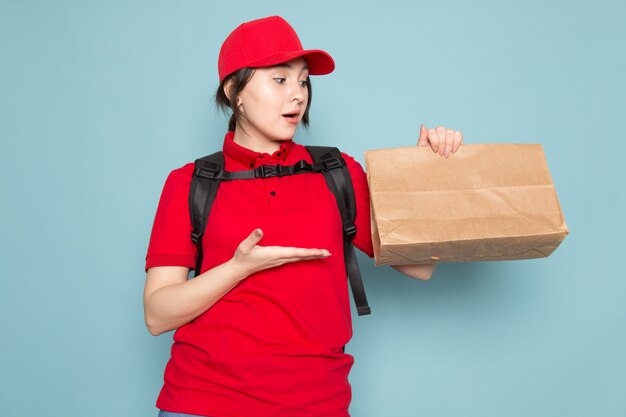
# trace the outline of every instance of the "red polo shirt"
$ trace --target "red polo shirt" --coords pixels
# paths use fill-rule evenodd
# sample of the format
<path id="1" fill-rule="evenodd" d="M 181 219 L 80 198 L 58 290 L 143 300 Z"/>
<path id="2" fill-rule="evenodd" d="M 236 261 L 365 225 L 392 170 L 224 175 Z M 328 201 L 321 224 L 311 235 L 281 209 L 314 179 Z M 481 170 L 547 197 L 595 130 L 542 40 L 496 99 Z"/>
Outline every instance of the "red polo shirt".
<path id="1" fill-rule="evenodd" d="M 256 273 L 245 279 L 203 314 L 176 330 L 170 358 L 165 370 L 164 385 L 157 401 L 157 407 L 169 411 L 217 417 L 262 417 L 347 416 L 351 395 L 348 376 L 354 357 L 342 352 L 342 347 L 351 339 L 352 329 L 348 291 L 343 254 L 342 224 L 335 199 L 321 174 L 308 173 L 283 177 L 222 182 L 213 205 L 203 242 L 204 256 L 202 272 L 230 260 L 238 244 L 257 227 L 265 232 L 260 244 L 328 249 L 333 255 L 326 259 L 293 263 Z M 193 167 L 191 163 L 171 172 L 164 186 L 153 227 L 146 260 L 146 269 L 156 266 L 182 266 L 194 268 L 196 248 L 190 240 L 191 226 L 188 205 L 188 196 Z M 290 141 L 281 144 L 280 150 L 271 155 L 258 153 L 237 145 L 231 133 L 226 134 L 223 148 L 226 171 L 246 170 L 265 164 L 291 165 L 302 159 L 312 162 L 306 148 Z M 369 197 L 366 178 L 363 168 L 351 157 L 344 154 L 353 182 L 357 204 L 357 233 L 354 244 L 372 258 Z"/>

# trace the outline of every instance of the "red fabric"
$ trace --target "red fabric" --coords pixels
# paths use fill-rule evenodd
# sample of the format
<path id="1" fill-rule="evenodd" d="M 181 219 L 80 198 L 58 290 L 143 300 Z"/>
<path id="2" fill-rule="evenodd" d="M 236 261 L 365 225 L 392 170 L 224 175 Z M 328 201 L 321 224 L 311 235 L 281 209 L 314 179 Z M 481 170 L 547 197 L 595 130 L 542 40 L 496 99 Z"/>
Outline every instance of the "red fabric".
<path id="1" fill-rule="evenodd" d="M 322 175 L 309 173 L 284 177 L 223 182 L 217 194 L 205 234 L 203 271 L 223 263 L 231 258 L 238 244 L 258 226 L 264 230 L 262 245 L 326 248 L 333 254 L 329 258 L 285 265 L 249 276 L 203 314 L 175 331 L 170 361 L 166 367 L 163 387 L 157 401 L 157 407 L 170 411 L 218 417 L 293 417 L 320 416 L 347 417 L 351 394 L 348 375 L 354 358 L 341 350 L 353 335 L 343 254 L 342 226 L 336 202 Z M 156 215 L 146 260 L 146 269 L 155 266 L 194 266 L 195 247 L 190 240 L 191 227 L 187 199 L 194 164 L 188 164 L 171 172 L 166 181 Z M 305 147 L 288 141 L 274 154 L 259 154 L 233 143 L 233 133 L 227 133 L 224 145 L 226 169 L 230 171 L 244 170 L 264 164 L 291 165 L 302 159 L 312 162 Z M 357 202 L 357 234 L 354 244 L 372 258 L 373 253 L 370 235 L 369 195 L 364 170 L 352 157 L 343 154 L 352 176 Z"/>
<path id="2" fill-rule="evenodd" d="M 301 56 L 307 61 L 310 75 L 321 75 L 331 73 L 335 67 L 334 59 L 326 52 L 321 50 L 304 50 L 296 32 L 282 17 L 272 16 L 240 24 L 227 38 L 221 47 L 218 59 L 218 71 L 221 83 L 229 74 L 243 68 L 266 67 L 286 62 Z"/>

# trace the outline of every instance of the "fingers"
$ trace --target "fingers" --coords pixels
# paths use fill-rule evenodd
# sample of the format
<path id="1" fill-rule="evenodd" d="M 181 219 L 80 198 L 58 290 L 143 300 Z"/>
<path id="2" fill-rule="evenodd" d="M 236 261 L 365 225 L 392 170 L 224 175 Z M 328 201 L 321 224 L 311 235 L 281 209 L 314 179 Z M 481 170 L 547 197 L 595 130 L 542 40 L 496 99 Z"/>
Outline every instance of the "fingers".
<path id="1" fill-rule="evenodd" d="M 275 267 L 290 263 L 315 260 L 324 259 L 332 255 L 325 249 L 288 247 L 275 246 L 271 247 L 257 247 L 261 250 L 267 250 L 268 267 Z"/>
<path id="2" fill-rule="evenodd" d="M 429 129 L 428 132 L 428 140 L 429 140 L 432 151 L 436 153 L 439 151 L 439 140 L 435 129 Z"/>
<path id="3" fill-rule="evenodd" d="M 420 132 L 417 144 L 417 146 L 427 146 L 428 144 L 428 130 L 422 125 L 420 125 Z"/>
<path id="4" fill-rule="evenodd" d="M 258 246 L 257 250 L 265 252 L 266 259 L 265 266 L 259 269 L 266 269 L 281 266 L 290 263 L 324 259 L 332 255 L 325 249 L 302 248 L 274 246 L 272 247 L 264 247 Z"/>
<path id="5" fill-rule="evenodd" d="M 261 229 L 255 229 L 250 235 L 239 244 L 238 250 L 250 256 L 256 256 L 270 260 L 300 260 L 324 258 L 331 255 L 329 251 L 325 249 L 288 247 L 278 246 L 259 246 L 258 244 L 263 237 L 263 233 Z"/>
<path id="6" fill-rule="evenodd" d="M 420 138 L 418 142 L 418 146 L 424 143 L 429 143 L 433 152 L 437 153 L 441 156 L 447 158 L 452 154 L 456 153 L 462 144 L 463 142 L 463 136 L 462 132 L 442 126 L 437 127 L 432 129 L 428 129 L 427 134 L 427 138 L 425 141 L 422 137 L 422 133 L 420 133 Z"/>
<path id="7" fill-rule="evenodd" d="M 455 131 L 452 129 L 446 129 L 446 137 L 445 142 L 446 140 L 445 151 L 445 157 L 448 158 L 452 152 L 454 143 Z"/>
<path id="8" fill-rule="evenodd" d="M 302 260 L 306 260 L 326 258 L 331 255 L 329 251 L 325 249 L 309 248 L 283 247 L 275 246 L 267 248 L 273 251 L 272 256 L 276 259 L 280 259 L 288 262 L 292 262 Z"/>
<path id="9" fill-rule="evenodd" d="M 446 148 L 445 144 L 446 136 L 446 128 L 442 126 L 438 126 L 436 129 L 437 136 L 438 140 L 438 154 L 441 156 L 445 156 Z"/>
<path id="10" fill-rule="evenodd" d="M 458 131 L 457 130 L 454 134 L 454 140 L 452 149 L 452 153 L 456 153 L 456 152 L 459 148 L 461 145 L 463 141 L 463 136 L 462 132 Z"/>
<path id="11" fill-rule="evenodd" d="M 244 251 L 247 252 L 251 251 L 260 241 L 263 237 L 263 233 L 261 229 L 255 229 L 249 236 L 240 243 L 239 248 Z"/>

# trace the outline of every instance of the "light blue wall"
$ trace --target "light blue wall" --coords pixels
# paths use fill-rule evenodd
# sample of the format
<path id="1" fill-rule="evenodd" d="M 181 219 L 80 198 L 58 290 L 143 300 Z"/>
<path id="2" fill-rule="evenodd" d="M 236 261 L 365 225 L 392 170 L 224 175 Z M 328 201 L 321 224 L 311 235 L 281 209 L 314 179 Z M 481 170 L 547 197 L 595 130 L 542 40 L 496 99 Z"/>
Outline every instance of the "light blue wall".
<path id="1" fill-rule="evenodd" d="M 373 315 L 355 319 L 355 336 L 347 350 L 357 358 L 351 377 L 354 397 L 351 410 L 354 417 L 405 416 L 439 417 L 626 416 L 626 277 L 624 273 L 625 199 L 626 7 L 622 1 L 319 1 L 312 2 L 202 1 L 1 1 L 0 6 L 0 327 L 0 414 L 13 417 L 52 416 L 156 416 L 154 406 L 169 352 L 171 333 L 154 339 L 145 329 L 142 316 L 143 262 L 152 220 L 165 175 L 172 169 L 216 149 L 221 142 L 226 120 L 213 109 L 212 96 L 217 84 L 216 60 L 221 41 L 240 21 L 280 13 L 296 27 L 306 48 L 325 48 L 336 58 L 337 70 L 331 76 L 315 78 L 311 131 L 298 136 L 300 142 L 338 145 L 361 161 L 366 149 L 413 145 L 420 125 L 444 124 L 462 130 L 468 143 L 513 142 L 543 144 L 571 234 L 551 257 L 540 260 L 441 265 L 430 282 L 411 281 L 360 256 Z"/>

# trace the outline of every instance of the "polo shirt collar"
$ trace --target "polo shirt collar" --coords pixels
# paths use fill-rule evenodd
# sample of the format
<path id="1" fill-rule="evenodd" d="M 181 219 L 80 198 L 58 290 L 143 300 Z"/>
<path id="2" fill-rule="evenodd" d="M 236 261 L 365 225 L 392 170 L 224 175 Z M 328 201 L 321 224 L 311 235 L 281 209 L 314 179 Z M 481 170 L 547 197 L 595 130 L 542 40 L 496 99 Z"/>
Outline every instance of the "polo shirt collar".
<path id="1" fill-rule="evenodd" d="M 278 164 L 284 162 L 292 148 L 294 144 L 292 140 L 285 141 L 281 142 L 280 149 L 271 154 L 265 153 L 260 153 L 244 147 L 234 142 L 234 132 L 227 132 L 224 139 L 223 151 L 225 156 L 245 166 L 250 168 L 266 164 Z"/>

